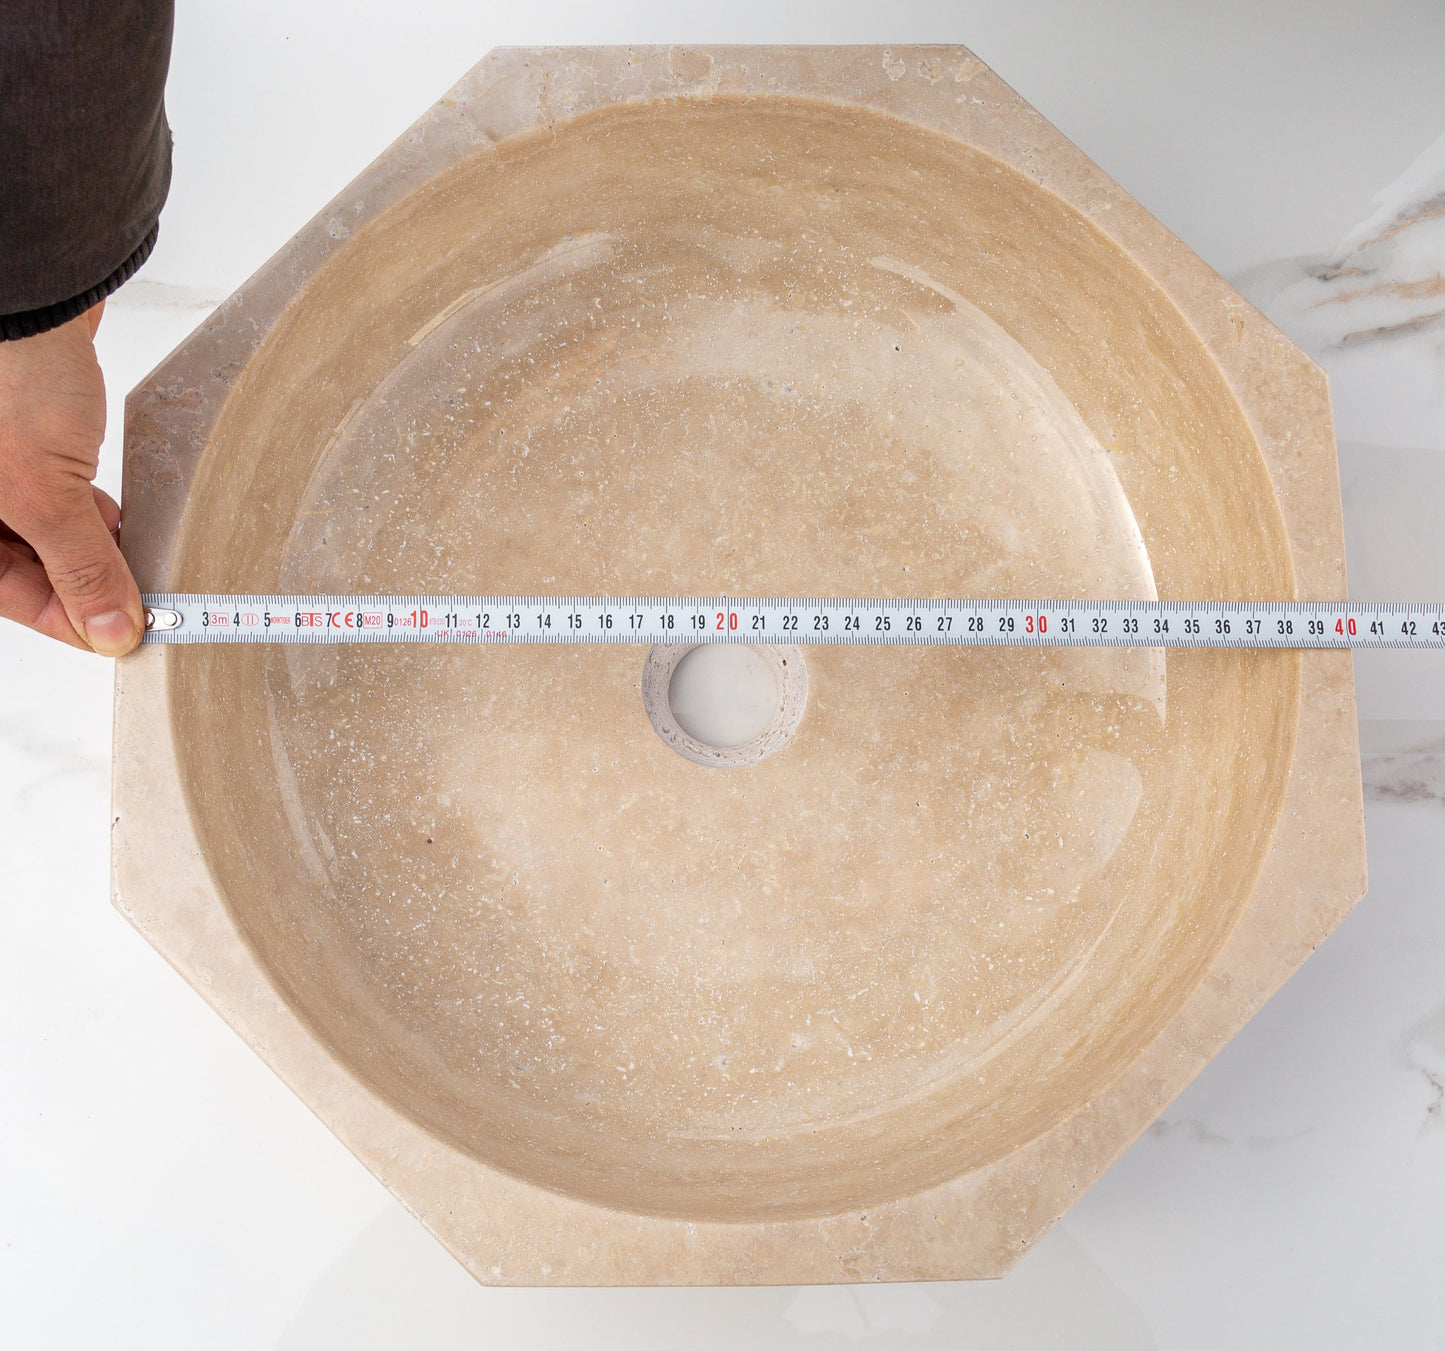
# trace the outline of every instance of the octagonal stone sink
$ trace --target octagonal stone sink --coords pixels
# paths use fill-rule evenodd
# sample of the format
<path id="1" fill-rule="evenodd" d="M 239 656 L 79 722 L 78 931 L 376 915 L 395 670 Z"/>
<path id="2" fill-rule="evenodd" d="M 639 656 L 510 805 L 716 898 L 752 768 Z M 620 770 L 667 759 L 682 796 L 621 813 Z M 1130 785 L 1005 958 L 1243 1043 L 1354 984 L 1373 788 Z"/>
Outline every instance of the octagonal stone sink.
<path id="1" fill-rule="evenodd" d="M 1016 1261 L 1332 928 L 1363 890 L 1363 841 L 1348 653 L 812 648 L 791 652 L 792 719 L 763 755 L 730 765 L 678 754 L 643 707 L 645 650 L 600 647 L 147 649 L 121 664 L 117 692 L 115 875 L 118 906 L 478 1278 L 502 1282 L 788 1282 L 998 1275 Z M 183 345 L 128 402 L 124 546 L 144 590 L 1328 599 L 1345 595 L 1336 467 L 1324 377 L 1274 329 L 963 48 L 495 51 Z"/>

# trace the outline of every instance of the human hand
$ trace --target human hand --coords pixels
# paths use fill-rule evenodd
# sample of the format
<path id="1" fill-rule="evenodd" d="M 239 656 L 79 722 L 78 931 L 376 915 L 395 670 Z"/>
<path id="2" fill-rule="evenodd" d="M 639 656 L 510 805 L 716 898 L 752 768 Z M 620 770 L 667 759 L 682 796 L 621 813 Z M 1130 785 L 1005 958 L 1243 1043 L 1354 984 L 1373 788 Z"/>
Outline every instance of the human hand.
<path id="1" fill-rule="evenodd" d="M 115 541 L 121 511 L 112 498 L 92 485 L 106 422 L 105 388 L 93 341 L 104 305 L 98 305 L 74 320 L 38 336 L 0 343 L 0 616 L 72 645 L 110 656 L 122 656 L 138 643 L 144 627 L 140 593 Z"/>

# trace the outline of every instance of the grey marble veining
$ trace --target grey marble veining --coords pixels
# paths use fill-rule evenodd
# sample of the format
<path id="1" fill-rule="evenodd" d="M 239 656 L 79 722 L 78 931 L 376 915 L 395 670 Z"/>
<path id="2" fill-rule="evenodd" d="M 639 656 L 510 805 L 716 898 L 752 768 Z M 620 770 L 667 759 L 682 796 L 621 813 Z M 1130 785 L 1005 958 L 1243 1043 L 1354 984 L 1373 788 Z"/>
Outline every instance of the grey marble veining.
<path id="1" fill-rule="evenodd" d="M 1445 134 L 1424 148 L 1402 174 L 1379 191 L 1373 208 L 1327 256 L 1283 258 L 1252 269 L 1233 279 L 1243 292 L 1300 345 L 1312 353 L 1330 375 L 1339 439 L 1395 447 L 1445 451 Z"/>
<path id="2" fill-rule="evenodd" d="M 1351 596 L 1358 601 L 1445 600 L 1445 287 L 1445 134 L 1425 146 L 1404 171 L 1377 192 L 1373 206 L 1328 255 L 1277 259 L 1235 277 L 1242 291 L 1321 364 L 1329 376 L 1338 434 Z M 1395 749 L 1383 760 L 1376 750 L 1384 724 L 1400 719 L 1415 723 L 1445 719 L 1445 671 L 1439 654 L 1371 650 L 1354 657 L 1368 792 L 1403 792 L 1432 751 Z"/>
<path id="3" fill-rule="evenodd" d="M 1378 193 L 1375 210 L 1352 229 L 1328 257 L 1288 259 L 1244 275 L 1259 304 L 1300 342 L 1321 353 L 1425 335 L 1445 341 L 1445 138 L 1441 137 L 1424 150 L 1404 173 Z"/>
<path id="4" fill-rule="evenodd" d="M 1428 804 L 1445 809 L 1445 720 L 1385 720 L 1361 721 L 1362 766 L 1366 795 L 1379 800 Z"/>

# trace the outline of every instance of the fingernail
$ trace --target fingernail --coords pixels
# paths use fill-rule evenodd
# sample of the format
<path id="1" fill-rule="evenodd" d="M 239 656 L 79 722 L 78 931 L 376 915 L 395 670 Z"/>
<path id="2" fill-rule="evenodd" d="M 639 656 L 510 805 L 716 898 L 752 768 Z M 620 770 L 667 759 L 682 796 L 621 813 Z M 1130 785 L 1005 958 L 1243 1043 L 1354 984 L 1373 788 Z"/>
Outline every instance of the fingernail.
<path id="1" fill-rule="evenodd" d="M 134 644 L 136 631 L 130 616 L 124 611 L 117 610 L 102 614 L 85 621 L 85 637 L 96 652 L 108 656 L 119 656 L 129 651 Z"/>

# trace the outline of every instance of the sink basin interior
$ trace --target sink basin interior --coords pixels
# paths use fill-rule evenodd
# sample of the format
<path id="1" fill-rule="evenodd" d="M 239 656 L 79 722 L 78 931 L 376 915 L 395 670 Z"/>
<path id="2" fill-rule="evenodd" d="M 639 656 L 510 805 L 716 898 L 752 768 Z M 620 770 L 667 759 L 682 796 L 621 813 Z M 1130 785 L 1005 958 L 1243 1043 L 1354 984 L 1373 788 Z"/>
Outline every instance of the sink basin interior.
<path id="1" fill-rule="evenodd" d="M 716 769 L 681 758 L 654 733 L 639 692 L 645 648 L 170 648 L 170 708 L 194 821 L 233 917 L 279 990 L 341 1062 L 432 1133 L 481 1160 L 553 1190 L 648 1214 L 730 1220 L 850 1211 L 941 1182 L 1039 1135 L 1116 1076 L 1175 1014 L 1235 924 L 1271 840 L 1293 751 L 1299 665 L 1294 653 L 806 648 L 808 707 L 786 746 L 745 769 Z M 234 386 L 190 489 L 175 577 L 184 590 L 550 594 L 1283 597 L 1294 594 L 1287 542 L 1263 458 L 1223 374 L 1164 292 L 1084 218 L 1024 175 L 946 136 L 849 106 L 763 98 L 614 107 L 505 144 L 441 174 L 357 233 L 305 287 Z"/>

